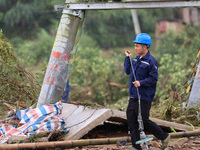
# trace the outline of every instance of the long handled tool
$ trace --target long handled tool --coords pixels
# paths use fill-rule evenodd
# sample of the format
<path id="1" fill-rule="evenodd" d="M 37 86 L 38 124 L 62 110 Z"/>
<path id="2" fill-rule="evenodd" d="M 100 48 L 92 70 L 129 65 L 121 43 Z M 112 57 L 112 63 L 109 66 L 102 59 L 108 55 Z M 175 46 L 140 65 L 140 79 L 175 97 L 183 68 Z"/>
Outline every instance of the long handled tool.
<path id="1" fill-rule="evenodd" d="M 146 147 L 148 150 L 148 146 L 147 142 L 153 140 L 153 137 L 150 137 L 148 138 L 143 130 L 144 130 L 144 128 L 141 112 L 141 103 L 139 91 L 138 87 L 136 87 L 137 91 L 138 99 L 138 106 L 139 104 L 138 113 L 138 117 L 139 129 L 137 130 L 140 130 L 140 140 L 136 142 L 136 144 L 140 144 L 143 143 Z M 129 55 L 131 66 L 133 73 L 133 75 L 136 82 L 136 77 L 132 62 L 130 55 Z"/>

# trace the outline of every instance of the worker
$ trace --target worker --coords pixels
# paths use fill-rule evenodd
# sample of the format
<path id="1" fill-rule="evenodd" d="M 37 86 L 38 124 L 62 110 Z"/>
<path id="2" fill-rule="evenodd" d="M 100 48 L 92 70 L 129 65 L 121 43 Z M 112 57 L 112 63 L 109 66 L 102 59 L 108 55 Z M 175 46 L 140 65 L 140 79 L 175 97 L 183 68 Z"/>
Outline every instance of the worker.
<path id="1" fill-rule="evenodd" d="M 140 141 L 140 135 L 138 119 L 138 106 L 139 108 L 138 97 L 137 88 L 139 89 L 138 90 L 141 102 L 141 113 L 144 126 L 144 130 L 146 130 L 153 134 L 158 139 L 162 140 L 162 149 L 166 149 L 169 141 L 170 139 L 170 135 L 166 132 L 165 132 L 155 123 L 150 120 L 149 121 L 149 116 L 151 105 L 152 102 L 156 91 L 156 86 L 158 78 L 158 66 L 157 62 L 148 49 L 150 47 L 151 43 L 151 37 L 146 33 L 139 33 L 141 34 L 137 35 L 134 41 L 135 51 L 138 56 L 136 56 L 132 61 L 131 59 L 133 66 L 133 71 L 132 69 L 130 59 L 131 52 L 128 50 L 125 51 L 126 59 L 125 57 L 124 68 L 127 75 L 130 75 L 129 80 L 129 97 L 130 97 L 126 113 L 129 128 L 133 147 L 130 149 L 137 150 L 142 150 L 141 146 L 139 144 L 135 144 L 139 139 Z M 137 79 L 134 79 L 134 74 L 132 73 L 135 73 L 135 78 Z"/>

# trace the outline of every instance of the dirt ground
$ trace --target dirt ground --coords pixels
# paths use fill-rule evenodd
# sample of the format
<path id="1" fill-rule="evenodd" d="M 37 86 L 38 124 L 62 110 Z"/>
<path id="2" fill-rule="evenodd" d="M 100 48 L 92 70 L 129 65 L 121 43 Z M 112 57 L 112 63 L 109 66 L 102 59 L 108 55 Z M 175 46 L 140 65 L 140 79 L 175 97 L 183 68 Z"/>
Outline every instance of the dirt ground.
<path id="1" fill-rule="evenodd" d="M 99 126 L 94 129 L 84 136 L 84 139 L 90 139 L 107 138 L 111 138 L 123 136 L 126 137 L 128 132 L 127 127 L 128 129 L 127 124 L 121 125 L 115 125 L 115 126 L 105 122 L 103 126 Z M 200 150 L 200 136 L 195 136 L 193 137 L 187 137 L 175 138 L 171 138 L 167 150 Z M 117 144 L 95 145 L 93 145 L 78 147 L 69 150 L 128 150 L 132 147 L 131 142 L 129 142 L 125 144 L 127 145 L 122 146 L 118 146 Z M 148 143 L 149 147 L 149 150 L 160 150 L 162 145 L 160 140 L 153 140 Z M 143 150 L 145 150 L 147 149 L 144 145 L 142 146 Z M 169 130 L 167 130 L 165 129 L 166 132 L 170 133 Z"/>
<path id="2" fill-rule="evenodd" d="M 167 150 L 200 150 L 200 137 L 193 137 L 187 138 L 189 137 L 185 137 L 181 138 L 176 138 L 170 139 L 169 145 Z M 131 148 L 131 144 L 130 142 L 123 146 L 117 146 L 117 144 L 101 145 L 91 145 L 89 146 L 77 147 L 69 150 L 129 150 Z M 161 141 L 157 140 L 152 140 L 154 141 L 149 142 L 149 150 L 160 150 L 161 148 Z M 142 146 L 143 150 L 147 150 L 147 149 L 144 145 Z"/>

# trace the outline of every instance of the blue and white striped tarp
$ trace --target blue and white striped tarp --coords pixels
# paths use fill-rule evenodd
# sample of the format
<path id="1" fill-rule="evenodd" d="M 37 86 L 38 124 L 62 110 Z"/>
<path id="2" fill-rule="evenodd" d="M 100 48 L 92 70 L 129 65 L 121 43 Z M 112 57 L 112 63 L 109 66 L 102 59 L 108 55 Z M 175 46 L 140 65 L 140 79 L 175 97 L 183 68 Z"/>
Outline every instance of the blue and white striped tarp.
<path id="1" fill-rule="evenodd" d="M 2 128 L 0 128 L 0 135 L 5 137 L 5 139 L 1 142 L 5 143 L 9 137 L 13 135 L 25 135 L 30 136 L 33 134 L 35 134 L 49 131 L 56 130 L 61 130 L 65 132 L 67 131 L 67 130 L 64 119 L 62 117 L 62 104 L 60 100 L 59 102 L 58 102 L 54 104 L 46 104 L 40 107 L 28 110 L 29 109 L 23 110 L 17 110 L 16 115 L 20 121 L 17 126 L 12 128 L 10 125 L 5 132 L 5 126 L 2 126 Z"/>

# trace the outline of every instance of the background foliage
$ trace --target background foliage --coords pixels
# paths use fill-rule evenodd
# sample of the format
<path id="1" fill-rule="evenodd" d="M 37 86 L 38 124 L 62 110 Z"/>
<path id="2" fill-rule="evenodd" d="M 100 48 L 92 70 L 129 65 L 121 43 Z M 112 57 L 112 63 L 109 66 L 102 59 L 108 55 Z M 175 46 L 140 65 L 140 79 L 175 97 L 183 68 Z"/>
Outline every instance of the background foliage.
<path id="1" fill-rule="evenodd" d="M 24 108 L 26 108 L 28 104 L 29 106 L 36 102 L 37 97 L 40 89 L 40 85 L 34 77 L 27 71 L 26 70 L 23 65 L 18 58 L 17 58 L 12 46 L 6 39 L 3 35 L 2 31 L 0 31 L 0 54 L 1 52 L 0 59 L 0 85 L 1 83 L 0 89 L 1 101 L 4 102 L 8 101 L 19 108 L 19 106 L 25 104 Z"/>
<path id="2" fill-rule="evenodd" d="M 196 31 L 200 31 L 200 27 L 193 27 L 189 25 L 185 27 L 185 32 L 183 32 L 179 34 L 174 34 L 174 33 L 170 31 L 165 34 L 164 33 L 160 39 L 160 45 L 156 48 L 157 58 L 158 61 L 160 66 L 159 69 L 159 80 L 163 82 L 158 82 L 158 87 L 159 91 L 156 96 L 162 99 L 169 98 L 170 96 L 174 97 L 174 99 L 179 100 L 186 87 L 187 86 L 183 84 L 188 80 L 189 80 L 189 74 L 193 71 L 189 68 L 191 68 L 193 63 L 194 63 L 198 50 L 199 50 L 200 36 L 199 32 L 194 32 Z M 169 45 L 170 42 L 170 47 Z M 179 93 L 178 95 L 176 94 Z M 171 95 L 170 94 L 171 91 Z"/>
<path id="3" fill-rule="evenodd" d="M 88 11 L 83 33 L 75 61 L 70 74 L 70 84 L 72 89 L 69 100 L 72 101 L 79 101 L 96 102 L 114 108 L 125 110 L 128 98 L 128 76 L 126 76 L 123 69 L 124 57 L 124 50 L 128 49 L 133 52 L 133 57 L 135 56 L 132 42 L 135 36 L 130 10 L 114 10 L 110 11 Z M 41 1 L 35 0 L 14 0 L 12 1 L 0 0 L 0 26 L 9 41 L 13 46 L 16 54 L 12 63 L 17 64 L 15 61 L 19 59 L 22 66 L 35 76 L 40 83 L 42 82 L 55 37 L 61 14 L 61 12 L 54 12 L 52 7 L 56 4 L 64 4 L 65 0 L 45 0 Z M 184 84 L 187 80 L 189 76 L 191 66 L 195 58 L 200 41 L 200 28 L 187 25 L 184 33 L 176 34 L 171 31 L 166 33 L 161 36 L 158 47 L 154 47 L 154 45 L 150 48 L 151 53 L 155 56 L 159 64 L 159 78 L 157 92 L 155 98 L 155 105 L 165 100 L 176 100 L 179 104 L 182 101 L 186 85 Z M 150 34 L 154 44 L 155 31 L 155 21 L 163 19 L 175 19 L 180 18 L 180 9 L 142 9 L 137 11 L 142 32 L 146 32 Z M 1 94 L 0 98 L 3 100 L 10 100 L 10 97 L 5 98 L 5 93 L 9 92 L 12 87 L 1 86 Z M 19 80 L 21 83 L 25 84 L 22 77 L 17 75 L 15 80 Z M 17 73 L 7 70 L 7 75 Z M 2 43 L 5 40 L 1 39 Z"/>

